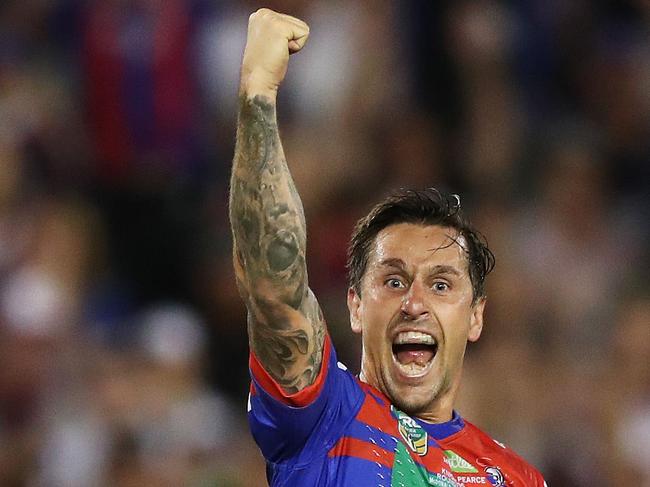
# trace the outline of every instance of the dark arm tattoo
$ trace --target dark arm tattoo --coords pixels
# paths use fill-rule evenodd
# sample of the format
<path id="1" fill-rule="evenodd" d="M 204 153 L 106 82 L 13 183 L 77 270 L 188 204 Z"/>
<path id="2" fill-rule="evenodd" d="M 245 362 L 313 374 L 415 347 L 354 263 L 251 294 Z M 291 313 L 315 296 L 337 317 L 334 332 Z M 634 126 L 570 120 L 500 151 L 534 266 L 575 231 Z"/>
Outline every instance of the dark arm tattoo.
<path id="1" fill-rule="evenodd" d="M 305 256 L 306 242 L 306 226 L 302 205 L 289 171 L 282 147 L 277 126 L 275 104 L 264 97 L 257 96 L 251 99 L 241 96 L 236 145 L 232 171 L 230 193 L 230 219 L 234 242 L 234 263 L 240 291 L 248 309 L 248 329 L 251 348 L 270 375 L 289 393 L 297 392 L 313 383 L 320 369 L 325 329 L 323 317 L 315 297 L 308 288 Z"/>

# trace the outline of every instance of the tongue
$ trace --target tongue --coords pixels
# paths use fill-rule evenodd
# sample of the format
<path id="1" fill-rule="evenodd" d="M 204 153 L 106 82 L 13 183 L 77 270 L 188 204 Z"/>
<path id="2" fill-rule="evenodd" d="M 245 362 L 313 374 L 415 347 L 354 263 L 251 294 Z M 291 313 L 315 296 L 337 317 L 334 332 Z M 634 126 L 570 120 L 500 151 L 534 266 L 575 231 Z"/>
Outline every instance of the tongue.
<path id="1" fill-rule="evenodd" d="M 408 345 L 402 345 L 396 353 L 397 360 L 402 364 L 406 365 L 414 362 L 418 365 L 423 366 L 427 364 L 433 357 L 434 353 L 433 348 L 428 346 L 413 344 Z"/>

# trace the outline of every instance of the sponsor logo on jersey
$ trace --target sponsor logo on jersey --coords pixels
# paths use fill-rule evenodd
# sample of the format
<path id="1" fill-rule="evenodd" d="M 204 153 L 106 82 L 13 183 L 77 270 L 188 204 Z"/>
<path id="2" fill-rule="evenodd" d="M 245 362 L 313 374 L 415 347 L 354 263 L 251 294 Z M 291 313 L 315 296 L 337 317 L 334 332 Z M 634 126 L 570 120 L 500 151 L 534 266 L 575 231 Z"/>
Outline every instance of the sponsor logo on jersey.
<path id="1" fill-rule="evenodd" d="M 428 434 L 413 418 L 391 406 L 392 411 L 398 421 L 398 430 L 409 448 L 420 456 L 426 455 L 428 448 Z"/>
<path id="2" fill-rule="evenodd" d="M 457 475 L 456 480 L 464 485 L 488 484 L 488 480 L 485 476 L 475 475 L 468 476 L 464 475 Z"/>
<path id="3" fill-rule="evenodd" d="M 451 450 L 444 450 L 444 454 L 446 458 L 445 463 L 448 464 L 452 472 L 457 473 L 478 473 L 478 470 L 471 464 L 463 458 Z"/>
<path id="4" fill-rule="evenodd" d="M 493 486 L 498 487 L 503 487 L 505 484 L 505 480 L 503 475 L 499 468 L 490 466 L 485 468 L 485 472 L 486 472 L 488 476 L 488 480 Z"/>
<path id="5" fill-rule="evenodd" d="M 441 473 L 429 473 L 428 480 L 428 484 L 434 487 L 458 487 L 463 484 L 457 483 L 452 477 L 448 477 Z"/>

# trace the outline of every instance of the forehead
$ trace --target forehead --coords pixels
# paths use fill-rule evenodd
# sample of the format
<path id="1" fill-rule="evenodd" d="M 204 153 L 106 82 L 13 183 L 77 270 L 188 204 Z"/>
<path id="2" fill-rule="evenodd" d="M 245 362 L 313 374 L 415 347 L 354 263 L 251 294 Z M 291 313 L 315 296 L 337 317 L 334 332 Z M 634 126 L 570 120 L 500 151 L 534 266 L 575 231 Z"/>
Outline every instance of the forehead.
<path id="1" fill-rule="evenodd" d="M 452 228 L 435 225 L 423 225 L 408 223 L 401 223 L 386 227 L 379 232 L 369 254 L 369 266 L 375 266 L 392 259 L 400 259 L 408 266 L 431 265 L 446 265 L 456 267 L 459 271 L 468 269 L 467 246 L 465 238 Z"/>

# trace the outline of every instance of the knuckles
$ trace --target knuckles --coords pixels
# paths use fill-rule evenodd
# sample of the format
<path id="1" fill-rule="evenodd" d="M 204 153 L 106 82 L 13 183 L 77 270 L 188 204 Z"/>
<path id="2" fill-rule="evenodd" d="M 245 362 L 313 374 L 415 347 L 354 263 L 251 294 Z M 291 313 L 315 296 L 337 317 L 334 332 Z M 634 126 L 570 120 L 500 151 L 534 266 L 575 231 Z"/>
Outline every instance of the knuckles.
<path id="1" fill-rule="evenodd" d="M 267 8 L 261 8 L 249 15 L 249 25 L 253 25 L 274 26 L 278 28 L 288 23 L 279 13 Z M 299 21 L 302 25 L 302 27 L 308 35 L 310 29 L 306 23 Z"/>
<path id="2" fill-rule="evenodd" d="M 272 10 L 268 8 L 266 8 L 262 7 L 264 8 L 260 8 L 255 12 L 252 14 L 255 15 L 263 16 L 271 14 L 273 15 L 277 15 L 277 13 Z"/>
<path id="3" fill-rule="evenodd" d="M 261 8 L 249 15 L 249 23 L 266 22 L 270 22 L 278 19 L 279 15 L 275 12 L 267 8 Z"/>

